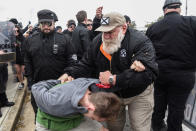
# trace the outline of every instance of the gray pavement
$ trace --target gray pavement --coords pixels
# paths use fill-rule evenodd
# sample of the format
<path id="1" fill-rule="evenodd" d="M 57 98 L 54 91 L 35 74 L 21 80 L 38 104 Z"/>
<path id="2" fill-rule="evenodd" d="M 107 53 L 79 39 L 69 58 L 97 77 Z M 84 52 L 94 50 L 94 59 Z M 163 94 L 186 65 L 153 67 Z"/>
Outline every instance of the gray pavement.
<path id="1" fill-rule="evenodd" d="M 34 120 L 35 116 L 30 100 L 31 99 L 30 92 L 28 92 L 25 98 L 24 105 L 23 103 L 23 108 L 20 115 L 18 122 L 15 128 L 15 131 L 35 131 L 35 127 Z"/>

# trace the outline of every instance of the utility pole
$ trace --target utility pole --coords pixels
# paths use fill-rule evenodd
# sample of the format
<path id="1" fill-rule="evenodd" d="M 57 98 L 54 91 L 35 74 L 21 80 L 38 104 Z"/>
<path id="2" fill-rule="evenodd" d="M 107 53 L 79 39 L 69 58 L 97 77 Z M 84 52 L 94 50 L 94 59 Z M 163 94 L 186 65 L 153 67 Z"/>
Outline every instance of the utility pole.
<path id="1" fill-rule="evenodd" d="M 186 1 L 186 10 L 185 14 L 187 17 L 187 8 L 188 10 L 187 0 Z"/>

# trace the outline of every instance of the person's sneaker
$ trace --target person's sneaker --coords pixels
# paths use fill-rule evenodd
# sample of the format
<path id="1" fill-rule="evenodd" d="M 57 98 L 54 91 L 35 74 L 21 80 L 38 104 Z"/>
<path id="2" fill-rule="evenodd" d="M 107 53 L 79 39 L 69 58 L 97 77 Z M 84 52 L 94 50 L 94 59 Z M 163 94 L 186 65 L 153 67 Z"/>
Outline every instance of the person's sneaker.
<path id="1" fill-rule="evenodd" d="M 24 88 L 24 83 L 19 83 L 18 88 L 18 90 L 20 90 Z"/>
<path id="2" fill-rule="evenodd" d="M 152 123 L 152 127 L 153 131 L 167 131 L 167 126 L 164 121 L 163 123 L 162 121 L 161 125 L 157 125 L 153 124 L 153 121 Z"/>

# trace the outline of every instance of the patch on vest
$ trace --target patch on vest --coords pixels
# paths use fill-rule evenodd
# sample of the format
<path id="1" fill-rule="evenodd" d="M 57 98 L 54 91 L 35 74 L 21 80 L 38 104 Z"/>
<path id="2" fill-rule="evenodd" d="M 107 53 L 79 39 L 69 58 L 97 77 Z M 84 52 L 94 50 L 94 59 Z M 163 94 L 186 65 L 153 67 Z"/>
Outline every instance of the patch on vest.
<path id="1" fill-rule="evenodd" d="M 77 60 L 77 55 L 75 54 L 73 54 L 72 57 L 73 60 Z"/>
<path id="2" fill-rule="evenodd" d="M 122 49 L 120 52 L 120 56 L 122 57 L 126 57 L 127 54 L 125 49 Z"/>

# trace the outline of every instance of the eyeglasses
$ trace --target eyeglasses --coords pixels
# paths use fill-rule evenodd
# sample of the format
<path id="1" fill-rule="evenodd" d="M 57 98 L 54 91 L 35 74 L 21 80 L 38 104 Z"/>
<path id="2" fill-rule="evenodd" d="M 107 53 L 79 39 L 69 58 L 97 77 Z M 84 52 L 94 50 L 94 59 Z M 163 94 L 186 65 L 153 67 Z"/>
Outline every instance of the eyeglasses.
<path id="1" fill-rule="evenodd" d="M 92 26 L 92 24 L 87 24 L 87 26 Z"/>
<path id="2" fill-rule="evenodd" d="M 47 22 L 41 22 L 39 23 L 43 26 L 47 25 L 48 26 L 52 26 L 52 22 L 45 21 Z"/>

